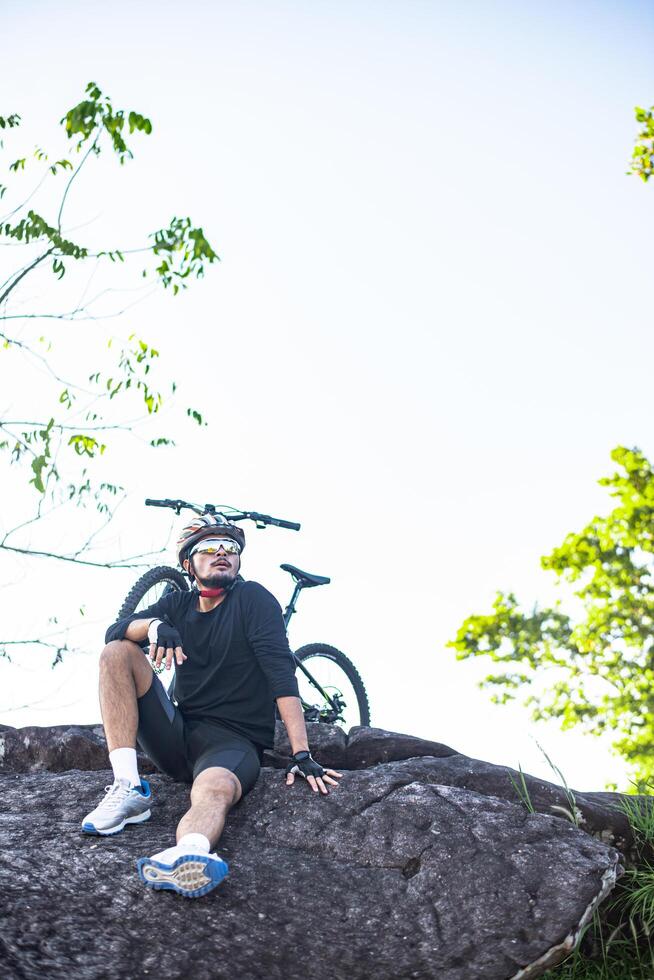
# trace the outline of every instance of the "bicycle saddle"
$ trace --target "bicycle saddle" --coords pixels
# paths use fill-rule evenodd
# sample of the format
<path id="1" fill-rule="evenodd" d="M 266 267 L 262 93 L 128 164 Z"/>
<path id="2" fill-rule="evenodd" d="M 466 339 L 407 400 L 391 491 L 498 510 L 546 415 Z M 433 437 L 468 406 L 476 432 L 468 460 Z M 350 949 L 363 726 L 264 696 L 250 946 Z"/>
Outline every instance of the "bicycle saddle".
<path id="1" fill-rule="evenodd" d="M 281 564 L 280 567 L 291 574 L 294 580 L 299 583 L 302 587 L 311 587 L 330 583 L 331 578 L 312 574 L 305 572 L 294 566 L 289 564 Z"/>

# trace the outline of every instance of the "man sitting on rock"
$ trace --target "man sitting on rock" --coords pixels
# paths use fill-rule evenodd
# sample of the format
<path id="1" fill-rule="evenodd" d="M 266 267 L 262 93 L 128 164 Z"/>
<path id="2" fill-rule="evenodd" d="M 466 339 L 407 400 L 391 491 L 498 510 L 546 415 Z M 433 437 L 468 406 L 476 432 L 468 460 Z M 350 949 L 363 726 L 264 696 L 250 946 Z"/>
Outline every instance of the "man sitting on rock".
<path id="1" fill-rule="evenodd" d="M 100 703 L 114 781 L 100 805 L 85 817 L 81 827 L 88 833 L 106 835 L 118 833 L 128 824 L 148 820 L 152 798 L 149 784 L 138 775 L 136 748 L 137 742 L 161 771 L 177 781 L 191 782 L 191 806 L 177 827 L 177 845 L 137 861 L 141 881 L 155 889 L 170 889 L 191 898 L 210 892 L 228 872 L 227 864 L 212 851 L 222 832 L 228 811 L 257 781 L 264 748 L 273 746 L 276 702 L 294 754 L 286 772 L 286 785 L 292 785 L 297 774 L 307 780 L 313 791 L 327 794 L 341 774 L 321 767 L 310 755 L 304 719 L 281 610 L 275 598 L 261 584 L 243 581 L 238 574 L 245 541 L 244 531 L 220 515 L 204 514 L 183 529 L 177 545 L 179 563 L 193 579 L 193 590 L 172 592 L 148 608 L 110 626 L 100 661 Z M 149 639 L 151 658 L 156 665 L 177 663 L 172 701 L 139 646 Z"/>

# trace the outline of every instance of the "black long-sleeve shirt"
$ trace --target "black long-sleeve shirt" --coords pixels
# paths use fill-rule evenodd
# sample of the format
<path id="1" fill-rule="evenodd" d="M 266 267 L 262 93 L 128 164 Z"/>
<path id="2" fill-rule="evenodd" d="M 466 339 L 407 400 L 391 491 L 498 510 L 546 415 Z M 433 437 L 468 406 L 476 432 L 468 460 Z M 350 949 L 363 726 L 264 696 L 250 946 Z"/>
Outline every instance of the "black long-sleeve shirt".
<path id="1" fill-rule="evenodd" d="M 298 696 L 295 666 L 288 643 L 280 605 L 269 591 L 254 581 L 237 581 L 224 600 L 210 612 L 198 611 L 198 592 L 172 592 L 138 614 L 119 620 L 106 631 L 106 642 L 124 638 L 128 625 L 136 619 L 157 617 L 175 627 L 181 635 L 183 649 L 188 659 L 175 668 L 174 696 L 183 715 L 190 718 L 214 719 L 259 746 L 272 748 L 274 735 L 274 699 L 284 696 Z"/>

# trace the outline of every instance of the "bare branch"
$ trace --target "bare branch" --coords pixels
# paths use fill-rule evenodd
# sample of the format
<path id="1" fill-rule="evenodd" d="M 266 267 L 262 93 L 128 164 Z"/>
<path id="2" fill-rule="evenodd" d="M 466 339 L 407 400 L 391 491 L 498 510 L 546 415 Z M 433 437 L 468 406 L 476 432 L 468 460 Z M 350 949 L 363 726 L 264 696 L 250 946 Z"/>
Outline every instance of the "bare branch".
<path id="1" fill-rule="evenodd" d="M 38 191 L 51 173 L 50 167 L 47 168 L 39 182 L 25 200 L 11 211 L 6 214 L 0 219 L 0 223 L 6 221 L 20 210 L 25 207 Z"/>
<path id="2" fill-rule="evenodd" d="M 8 646 L 15 645 L 13 646 L 22 645 L 30 645 L 35 644 L 51 648 L 58 649 L 65 648 L 62 644 L 49 643 L 41 639 L 25 639 L 23 640 L 0 640 L 0 647 Z M 59 632 L 64 632 L 63 630 Z"/>
<path id="3" fill-rule="evenodd" d="M 64 191 L 57 219 L 57 225 L 59 233 L 61 233 L 61 220 L 66 200 L 72 184 L 86 162 L 89 156 L 96 148 L 99 140 L 100 134 L 98 134 L 93 142 L 89 147 L 79 165 L 68 180 L 66 187 Z"/>
<path id="4" fill-rule="evenodd" d="M 132 556 L 126 559 L 122 559 L 116 562 L 96 562 L 82 559 L 71 556 L 32 549 L 20 548 L 8 545 L 4 543 L 0 543 L 0 549 L 30 556 L 47 557 L 82 565 L 87 566 L 103 568 L 136 568 L 147 567 L 151 562 L 134 562 L 134 559 L 145 557 L 151 557 L 163 553 L 166 549 L 164 548 Z"/>
<path id="5" fill-rule="evenodd" d="M 139 288 L 127 290 L 104 289 L 84 305 L 67 312 L 55 314 L 47 313 L 13 314 L 0 315 L 0 321 L 40 319 L 54 319 L 76 321 L 76 322 L 89 320 L 96 321 L 114 319 L 119 317 L 128 310 L 147 299 L 157 291 L 157 286 Z M 122 292 L 137 292 L 147 289 L 142 295 L 116 312 L 108 314 L 91 314 L 90 306 L 107 293 Z M 11 343 L 19 344 L 19 342 L 5 337 Z M 83 312 L 86 316 L 78 316 Z"/>
<path id="6" fill-rule="evenodd" d="M 130 422 L 124 424 L 102 425 L 84 425 L 85 431 L 114 430 L 118 430 L 129 431 Z M 31 426 L 36 427 L 40 426 L 45 427 L 46 423 L 37 421 L 0 420 L 0 429 L 9 426 Z M 53 423 L 51 429 L 79 431 L 80 426 L 66 425 L 57 423 Z"/>
<path id="7" fill-rule="evenodd" d="M 114 517 L 116 512 L 125 499 L 127 495 L 123 493 L 123 497 L 121 498 L 113 509 L 108 511 L 108 515 L 105 521 L 96 528 L 90 535 L 82 546 L 73 553 L 73 557 L 77 558 L 81 554 L 88 550 L 91 544 L 98 534 L 106 528 Z"/>
<path id="8" fill-rule="evenodd" d="M 0 289 L 3 289 L 7 285 L 20 273 L 29 268 L 32 260 L 20 268 L 13 271 L 1 285 L 0 283 Z M 22 241 L 18 242 L 0 242 L 3 247 L 15 247 L 25 250 L 26 244 Z"/>
<path id="9" fill-rule="evenodd" d="M 52 254 L 54 250 L 54 246 L 53 246 L 40 256 L 23 270 L 10 284 L 0 296 L 0 307 L 5 302 L 9 295 L 22 279 L 38 265 Z"/>
<path id="10" fill-rule="evenodd" d="M 0 339 L 4 340 L 7 345 L 14 346 L 24 351 L 31 356 L 39 360 L 44 366 L 49 374 L 56 380 L 70 389 L 76 390 L 95 397 L 97 393 L 88 389 L 83 388 L 73 382 L 68 381 L 57 374 L 50 365 L 46 358 L 22 341 L 18 340 L 0 332 Z M 4 317 L 0 316 L 0 321 L 7 319 L 12 319 L 16 317 Z"/>
<path id="11" fill-rule="evenodd" d="M 90 274 L 79 298 L 76 305 L 76 308 L 81 308 L 85 302 L 86 296 L 100 266 L 100 262 L 97 258 Z"/>
<path id="12" fill-rule="evenodd" d="M 55 505 L 44 514 L 42 512 L 43 496 L 39 500 L 37 507 L 37 514 L 33 517 L 8 530 L 0 542 L 0 544 L 4 544 L 10 536 L 19 530 L 32 524 L 46 516 L 52 513 L 56 510 L 64 506 L 64 502 Z"/>

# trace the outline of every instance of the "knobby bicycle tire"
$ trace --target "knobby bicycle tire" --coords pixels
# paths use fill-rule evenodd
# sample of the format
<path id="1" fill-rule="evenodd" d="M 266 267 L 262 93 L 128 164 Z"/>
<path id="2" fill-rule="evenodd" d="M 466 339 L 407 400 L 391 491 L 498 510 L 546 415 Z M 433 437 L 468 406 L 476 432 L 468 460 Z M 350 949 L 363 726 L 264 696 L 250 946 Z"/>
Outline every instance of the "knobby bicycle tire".
<path id="1" fill-rule="evenodd" d="M 327 659 L 336 664 L 344 673 L 352 686 L 356 696 L 360 719 L 359 725 L 370 726 L 370 709 L 367 694 L 361 677 L 355 666 L 343 652 L 330 645 L 322 643 L 313 643 L 305 645 L 294 651 L 295 655 L 301 662 L 312 658 L 321 657 Z"/>
<path id="2" fill-rule="evenodd" d="M 177 569 L 166 566 L 158 566 L 146 572 L 133 586 L 122 605 L 118 614 L 118 620 L 134 613 L 139 603 L 150 589 L 164 581 L 168 587 L 164 590 L 164 594 L 174 591 L 189 591 L 188 582 L 184 574 Z"/>

